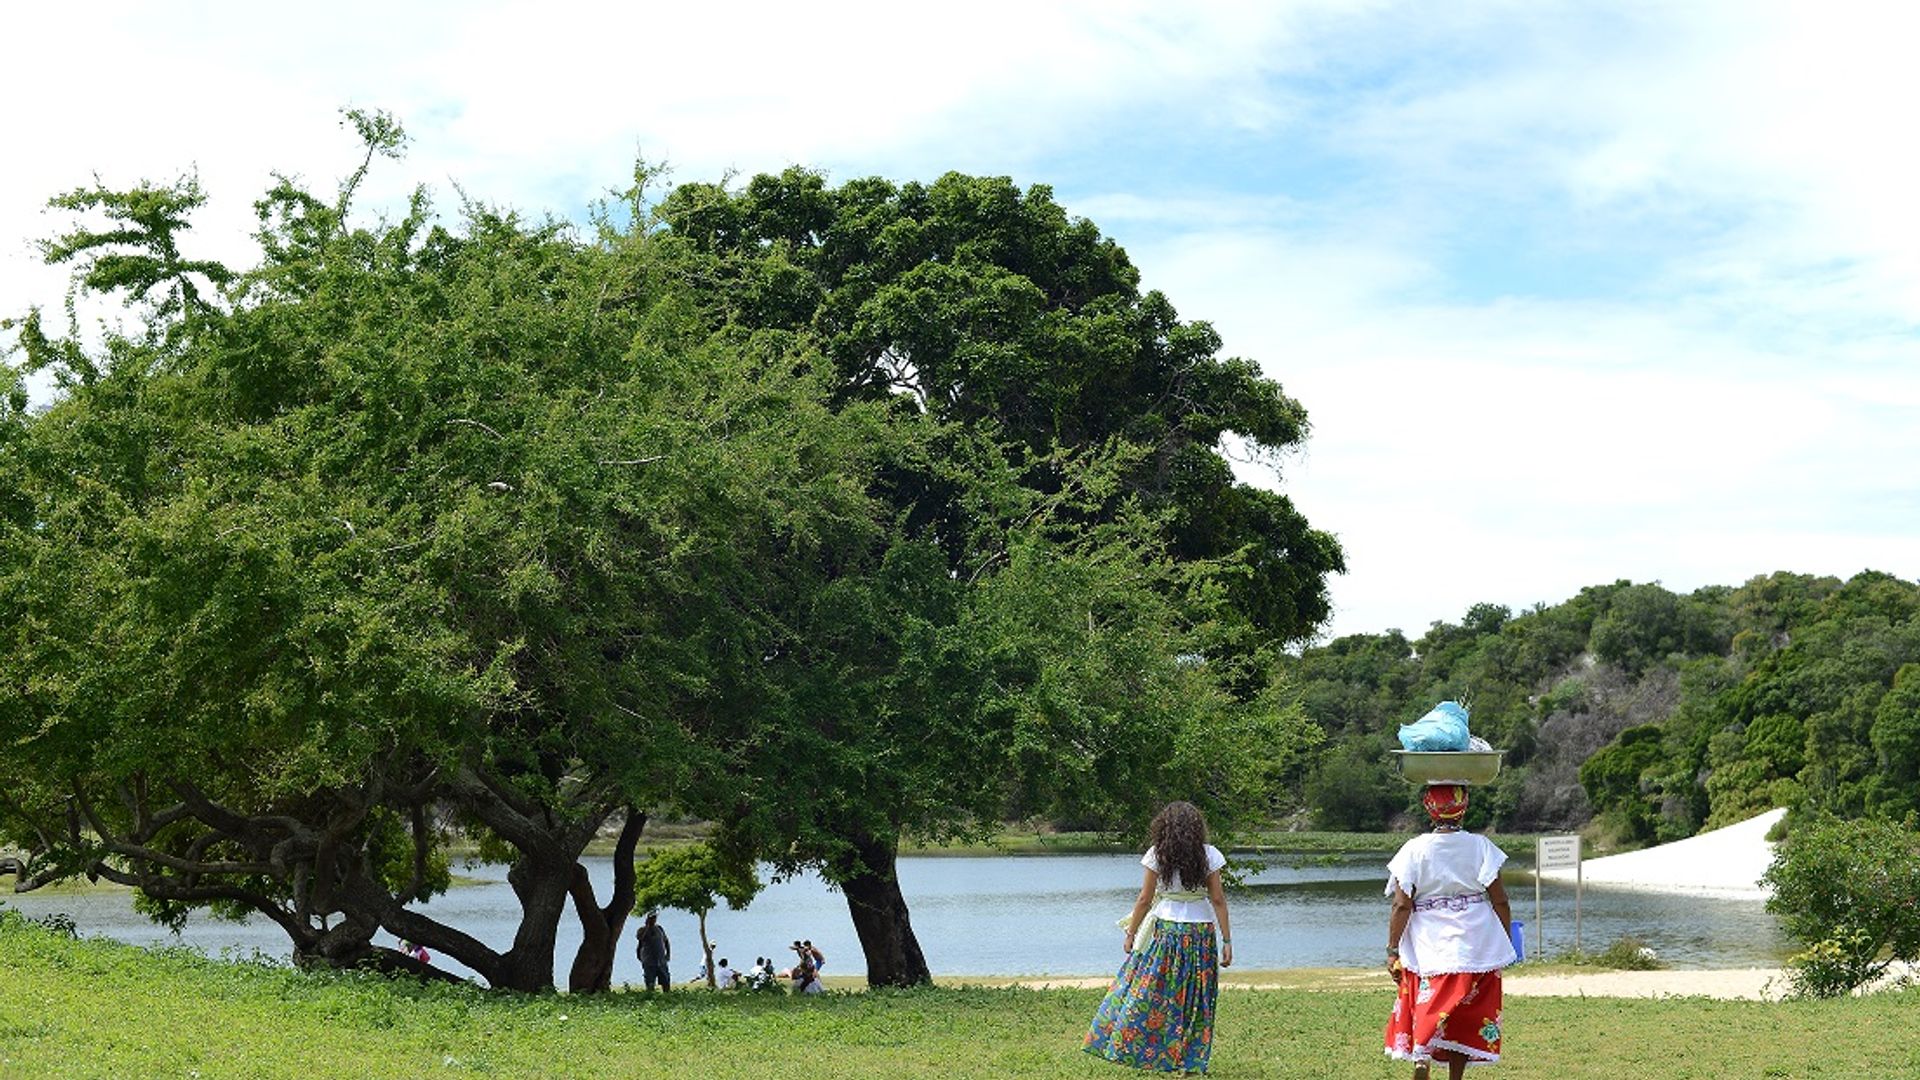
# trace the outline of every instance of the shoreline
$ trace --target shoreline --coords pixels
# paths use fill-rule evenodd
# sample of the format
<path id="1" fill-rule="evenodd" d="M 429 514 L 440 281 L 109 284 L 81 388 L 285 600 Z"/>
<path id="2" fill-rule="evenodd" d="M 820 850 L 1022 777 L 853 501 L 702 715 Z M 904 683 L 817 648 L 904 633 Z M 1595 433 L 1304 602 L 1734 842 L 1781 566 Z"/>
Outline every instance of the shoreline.
<path id="1" fill-rule="evenodd" d="M 1720 1000 L 1780 1001 L 1789 989 L 1783 968 L 1619 970 L 1550 968 L 1539 972 L 1509 971 L 1503 978 L 1503 994 L 1525 997 L 1577 997 L 1636 998 L 1699 997 Z M 1223 991 L 1298 990 L 1329 992 L 1390 992 L 1391 984 L 1383 969 L 1284 969 L 1223 974 L 1219 984 Z M 1105 989 L 1113 977 L 1044 976 L 999 978 L 955 977 L 945 985 L 996 987 L 1015 986 L 1030 989 Z"/>

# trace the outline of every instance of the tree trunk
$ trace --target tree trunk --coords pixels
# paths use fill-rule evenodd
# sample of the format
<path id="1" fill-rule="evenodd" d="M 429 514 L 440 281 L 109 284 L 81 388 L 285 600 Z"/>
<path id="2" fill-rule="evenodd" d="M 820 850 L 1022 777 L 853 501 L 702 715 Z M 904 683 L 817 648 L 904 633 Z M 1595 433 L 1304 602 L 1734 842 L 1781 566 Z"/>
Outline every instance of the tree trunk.
<path id="1" fill-rule="evenodd" d="M 436 981 L 454 984 L 465 984 L 468 980 L 392 948 L 375 946 L 369 948 L 353 966 L 361 969 L 372 970 L 391 975 L 404 975 L 417 978 L 423 982 Z"/>
<path id="2" fill-rule="evenodd" d="M 707 983 L 710 989 L 717 989 L 717 982 L 714 969 L 714 952 L 712 943 L 708 940 L 705 923 L 706 909 L 701 909 L 697 913 L 699 935 L 702 943 Z"/>
<path id="3" fill-rule="evenodd" d="M 897 844 L 892 840 L 879 840 L 861 833 L 851 836 L 860 864 L 847 866 L 840 882 L 865 957 L 869 986 L 911 986 L 931 983 L 931 975 L 911 926 L 908 909 L 898 885 L 896 870 Z"/>
<path id="4" fill-rule="evenodd" d="M 555 808 L 524 798 L 508 783 L 472 762 L 462 765 L 452 777 L 450 795 L 461 800 L 477 818 L 518 853 L 507 878 L 521 906 L 521 917 L 511 948 L 501 955 L 482 949 L 478 964 L 458 953 L 453 954 L 482 975 L 495 988 L 529 991 L 552 990 L 558 924 L 565 912 L 579 858 L 589 840 L 619 804 L 601 804 L 588 793 L 575 802 L 576 814 L 560 815 Z M 390 930 L 431 946 L 431 940 L 383 920 Z"/>
<path id="5" fill-rule="evenodd" d="M 520 902 L 522 915 L 512 946 L 501 958 L 497 976 L 488 973 L 489 982 L 497 988 L 534 992 L 552 989 L 557 930 L 564 911 L 574 860 L 556 864 L 545 859 L 537 861 L 522 856 L 509 870 L 509 882 Z"/>
<path id="6" fill-rule="evenodd" d="M 647 815 L 630 806 L 613 855 L 613 885 L 609 901 L 605 907 L 598 907 L 585 867 L 576 862 L 571 873 L 570 892 L 582 929 L 583 938 L 569 975 L 569 990 L 575 994 L 610 991 L 612 974 L 625 920 L 631 912 L 635 900 L 634 849 L 647 821 Z"/>

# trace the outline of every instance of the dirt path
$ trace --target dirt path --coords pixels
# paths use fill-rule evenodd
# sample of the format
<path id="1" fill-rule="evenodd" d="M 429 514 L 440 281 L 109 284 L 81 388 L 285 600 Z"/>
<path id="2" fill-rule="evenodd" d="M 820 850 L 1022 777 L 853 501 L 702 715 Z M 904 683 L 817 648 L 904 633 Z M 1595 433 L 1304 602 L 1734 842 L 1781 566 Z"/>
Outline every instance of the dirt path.
<path id="1" fill-rule="evenodd" d="M 1717 970 L 1595 971 L 1528 975 L 1516 972 L 1505 976 L 1502 993 L 1523 996 L 1657 997 L 1672 996 L 1699 996 L 1722 999 L 1778 1000 L 1783 994 L 1786 982 L 1777 968 Z M 1229 975 L 1220 980 L 1224 989 L 1386 990 L 1389 986 L 1384 972 L 1350 970 L 1319 970 L 1296 972 L 1251 972 L 1239 978 Z M 1111 981 L 1105 977 L 1052 977 L 994 982 L 1038 988 L 1104 989 Z"/>
<path id="2" fill-rule="evenodd" d="M 1516 973 L 1503 979 L 1503 994 L 1526 996 L 1656 997 L 1675 996 L 1700 996 L 1723 999 L 1779 1000 L 1785 994 L 1786 980 L 1778 968 L 1718 970 L 1597 971 L 1562 974 L 1525 975 Z"/>

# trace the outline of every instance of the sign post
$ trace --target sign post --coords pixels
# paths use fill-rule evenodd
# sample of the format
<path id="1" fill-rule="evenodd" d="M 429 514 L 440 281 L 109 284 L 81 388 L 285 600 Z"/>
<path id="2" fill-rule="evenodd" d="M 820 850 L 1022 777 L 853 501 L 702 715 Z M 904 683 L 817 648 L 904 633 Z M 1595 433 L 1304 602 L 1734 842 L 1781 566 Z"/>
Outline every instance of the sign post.
<path id="1" fill-rule="evenodd" d="M 1581 941 L 1581 911 L 1583 896 L 1583 884 L 1580 851 L 1580 838 L 1578 834 L 1540 836 L 1536 849 L 1535 897 L 1536 901 L 1536 932 L 1535 953 L 1544 956 L 1544 926 L 1541 909 L 1541 875 L 1545 871 L 1572 867 L 1576 873 L 1576 905 L 1575 909 L 1576 929 L 1575 944 L 1578 951 Z"/>

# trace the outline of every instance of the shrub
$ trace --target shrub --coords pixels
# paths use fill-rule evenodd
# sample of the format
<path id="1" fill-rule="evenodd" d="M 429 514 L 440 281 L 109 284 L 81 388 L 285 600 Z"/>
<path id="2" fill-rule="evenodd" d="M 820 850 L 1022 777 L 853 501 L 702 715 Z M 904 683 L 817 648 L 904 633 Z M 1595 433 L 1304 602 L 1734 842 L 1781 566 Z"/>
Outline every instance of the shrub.
<path id="1" fill-rule="evenodd" d="M 1786 933 L 1807 948 L 1789 961 L 1789 978 L 1796 994 L 1828 998 L 1844 994 L 1880 978 L 1893 962 L 1911 962 L 1920 957 L 1920 836 L 1911 827 L 1880 819 L 1842 820 L 1823 818 L 1794 825 L 1762 880 L 1774 888 L 1767 909 L 1780 917 Z"/>
<path id="2" fill-rule="evenodd" d="M 1328 753 L 1308 779 L 1303 793 L 1317 826 L 1324 829 L 1350 831 L 1377 831 L 1386 827 L 1387 819 L 1400 805 L 1402 786 L 1390 770 L 1361 744 L 1349 743 Z"/>
<path id="3" fill-rule="evenodd" d="M 1571 951 L 1560 958 L 1566 962 L 1578 965 L 1623 970 L 1659 970 L 1669 966 L 1642 940 L 1629 934 L 1619 938 L 1602 951 L 1595 953 Z"/>

